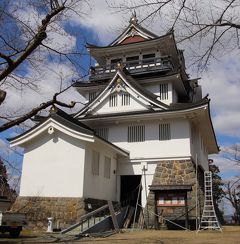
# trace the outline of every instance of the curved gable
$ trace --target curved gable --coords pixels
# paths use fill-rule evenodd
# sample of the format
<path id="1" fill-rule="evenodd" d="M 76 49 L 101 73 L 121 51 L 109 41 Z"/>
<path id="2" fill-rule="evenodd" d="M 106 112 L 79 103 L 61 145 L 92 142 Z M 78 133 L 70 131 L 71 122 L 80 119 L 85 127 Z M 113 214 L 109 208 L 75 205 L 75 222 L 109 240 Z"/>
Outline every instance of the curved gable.
<path id="1" fill-rule="evenodd" d="M 110 81 L 106 87 L 93 101 L 83 108 L 80 112 L 75 115 L 75 118 L 84 117 L 89 114 L 94 115 L 110 113 L 116 113 L 136 111 L 143 111 L 157 109 L 164 110 L 169 108 L 169 106 L 157 100 L 155 95 L 145 89 L 134 80 L 131 76 L 127 75 L 120 69 L 118 69 L 114 76 Z"/>
<path id="2" fill-rule="evenodd" d="M 51 135 L 53 135 L 56 131 L 60 131 L 65 134 L 69 136 L 73 137 L 77 139 L 91 142 L 94 141 L 93 136 L 93 132 L 89 132 L 82 130 L 77 129 L 70 125 L 67 125 L 58 120 L 51 117 L 50 117 L 45 120 L 45 121 L 41 123 L 17 137 L 11 139 L 10 141 L 10 145 L 11 147 L 18 146 L 22 146 L 27 143 L 36 138 L 40 135 L 46 132 Z"/>
<path id="3" fill-rule="evenodd" d="M 135 36 L 126 37 L 121 43 L 118 44 L 126 44 L 138 42 L 145 41 L 146 39 L 141 36 L 137 35 L 133 35 Z"/>

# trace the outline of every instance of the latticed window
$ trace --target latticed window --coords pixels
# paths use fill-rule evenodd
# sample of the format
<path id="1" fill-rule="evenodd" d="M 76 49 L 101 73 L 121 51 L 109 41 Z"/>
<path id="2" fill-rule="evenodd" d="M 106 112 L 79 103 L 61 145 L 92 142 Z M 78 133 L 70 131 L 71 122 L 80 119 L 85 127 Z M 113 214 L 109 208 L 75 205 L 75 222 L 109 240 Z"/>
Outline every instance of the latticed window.
<path id="1" fill-rule="evenodd" d="M 89 95 L 89 101 L 92 101 L 97 95 L 97 93 L 95 92 L 90 92 Z"/>
<path id="2" fill-rule="evenodd" d="M 100 153 L 96 151 L 93 151 L 92 158 L 92 174 L 95 175 L 99 175 L 99 167 Z"/>
<path id="3" fill-rule="evenodd" d="M 111 167 L 111 158 L 106 156 L 105 155 L 104 170 L 104 177 L 108 179 L 110 179 Z"/>
<path id="4" fill-rule="evenodd" d="M 109 100 L 109 107 L 116 107 L 117 105 L 117 94 L 112 94 L 114 95 L 110 95 Z"/>
<path id="5" fill-rule="evenodd" d="M 167 100 L 168 98 L 168 84 L 160 84 L 160 97 L 159 95 L 160 99 L 161 100 Z"/>
<path id="6" fill-rule="evenodd" d="M 126 106 L 130 105 L 130 94 L 126 93 L 122 93 L 121 97 L 122 99 L 122 106 Z"/>
<path id="7" fill-rule="evenodd" d="M 169 140 L 171 139 L 171 135 L 170 124 L 168 123 L 161 123 L 163 124 L 159 124 L 159 140 Z"/>
<path id="8" fill-rule="evenodd" d="M 97 128 L 96 130 L 96 134 L 106 140 L 108 140 L 108 136 L 109 130 L 108 128 Z"/>
<path id="9" fill-rule="evenodd" d="M 141 142 L 145 141 L 145 125 L 139 125 L 135 126 L 128 126 L 128 142 Z"/>

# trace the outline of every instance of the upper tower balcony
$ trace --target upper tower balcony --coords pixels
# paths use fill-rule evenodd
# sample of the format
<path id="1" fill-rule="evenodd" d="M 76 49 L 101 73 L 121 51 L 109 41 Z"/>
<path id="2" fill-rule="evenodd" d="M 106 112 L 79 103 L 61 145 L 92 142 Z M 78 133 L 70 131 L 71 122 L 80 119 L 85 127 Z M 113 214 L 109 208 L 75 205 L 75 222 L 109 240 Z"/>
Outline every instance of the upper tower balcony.
<path id="1" fill-rule="evenodd" d="M 172 62 L 170 56 L 164 56 L 162 57 L 156 57 L 144 58 L 140 60 L 138 59 L 127 60 L 123 63 L 119 58 L 118 62 L 114 62 L 108 65 L 91 67 L 90 70 L 90 80 L 105 79 L 112 77 L 113 75 L 116 71 L 116 67 L 121 65 L 127 69 L 131 75 L 137 75 L 153 73 L 164 71 L 171 71 L 173 68 Z"/>
<path id="2" fill-rule="evenodd" d="M 90 80 L 98 80 L 111 78 L 116 70 L 116 66 L 120 65 L 126 68 L 131 75 L 137 76 L 172 71 L 178 70 L 181 65 L 179 57 L 179 53 L 176 44 L 173 31 L 171 31 L 162 36 L 158 36 L 138 24 L 138 21 L 135 12 L 129 22 L 129 24 L 125 30 L 111 43 L 107 46 L 98 46 L 91 44 L 87 44 L 87 49 L 92 57 L 97 61 L 98 65 L 90 69 Z"/>

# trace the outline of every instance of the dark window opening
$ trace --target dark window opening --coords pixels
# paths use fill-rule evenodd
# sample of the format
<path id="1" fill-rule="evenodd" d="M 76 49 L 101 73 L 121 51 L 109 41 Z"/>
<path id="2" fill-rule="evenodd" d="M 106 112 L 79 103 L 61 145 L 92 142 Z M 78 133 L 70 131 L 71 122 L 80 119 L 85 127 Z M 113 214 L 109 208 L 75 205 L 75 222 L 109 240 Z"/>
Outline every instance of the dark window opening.
<path id="1" fill-rule="evenodd" d="M 126 61 L 130 66 L 134 65 L 138 65 L 139 63 L 139 56 L 131 56 L 133 57 L 128 57 L 127 56 Z"/>
<path id="2" fill-rule="evenodd" d="M 151 54 L 147 54 L 143 55 L 142 63 L 145 64 L 147 64 L 154 63 L 155 57 L 155 53 Z"/>

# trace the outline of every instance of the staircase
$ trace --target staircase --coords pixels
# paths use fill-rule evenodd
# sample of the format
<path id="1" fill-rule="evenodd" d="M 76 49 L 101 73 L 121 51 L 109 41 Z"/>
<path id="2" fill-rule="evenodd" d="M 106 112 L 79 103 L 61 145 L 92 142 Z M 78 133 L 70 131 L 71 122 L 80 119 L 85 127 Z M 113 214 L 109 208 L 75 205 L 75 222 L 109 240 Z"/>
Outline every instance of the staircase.
<path id="1" fill-rule="evenodd" d="M 104 232 L 115 229 L 117 232 L 123 223 L 123 219 L 124 219 L 126 210 L 120 210 L 119 205 L 115 205 L 115 211 L 111 202 L 109 202 L 109 203 L 83 216 L 79 219 L 79 222 L 65 229 L 60 233 L 62 234 L 75 235 L 79 235 L 91 233 L 99 233 Z"/>
<path id="2" fill-rule="evenodd" d="M 109 215 L 105 215 L 107 216 L 102 216 L 96 217 L 94 216 L 82 221 L 78 226 L 73 229 L 69 231 L 68 232 L 69 235 L 75 235 L 84 234 L 89 229 L 99 223 L 105 219 L 109 217 Z"/>

